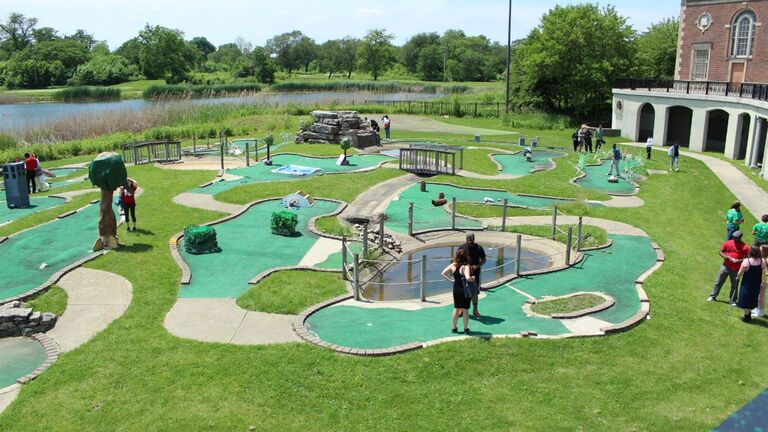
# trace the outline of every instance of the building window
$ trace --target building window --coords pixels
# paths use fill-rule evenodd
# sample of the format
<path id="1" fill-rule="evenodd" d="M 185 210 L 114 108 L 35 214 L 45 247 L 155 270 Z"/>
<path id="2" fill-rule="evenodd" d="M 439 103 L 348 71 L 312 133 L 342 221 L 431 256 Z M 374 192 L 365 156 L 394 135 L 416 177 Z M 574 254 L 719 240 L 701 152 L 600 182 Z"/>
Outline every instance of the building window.
<path id="1" fill-rule="evenodd" d="M 756 20 L 755 15 L 750 11 L 745 11 L 737 16 L 732 26 L 731 43 L 731 53 L 732 57 L 748 57 L 752 55 L 754 47 L 755 26 Z"/>
<path id="2" fill-rule="evenodd" d="M 708 69 L 709 61 L 709 49 L 694 49 L 693 57 L 692 80 L 699 80 L 703 81 L 707 80 Z"/>

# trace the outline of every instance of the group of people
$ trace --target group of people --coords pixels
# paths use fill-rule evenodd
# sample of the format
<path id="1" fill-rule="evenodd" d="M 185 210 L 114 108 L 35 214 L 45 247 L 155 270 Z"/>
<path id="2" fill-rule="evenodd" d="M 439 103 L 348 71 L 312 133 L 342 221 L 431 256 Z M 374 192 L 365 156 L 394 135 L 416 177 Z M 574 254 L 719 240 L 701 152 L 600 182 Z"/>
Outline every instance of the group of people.
<path id="1" fill-rule="evenodd" d="M 381 120 L 382 124 L 384 128 L 385 136 L 385 141 L 390 141 L 390 135 L 391 121 L 388 115 L 384 115 Z M 370 124 L 371 128 L 378 134 L 380 134 L 381 127 L 379 125 L 374 119 L 370 119 Z"/>
<path id="2" fill-rule="evenodd" d="M 458 319 L 463 317 L 463 332 L 468 335 L 471 331 L 468 326 L 470 305 L 473 307 L 473 315 L 477 318 L 483 318 L 478 309 L 479 288 L 481 283 L 481 267 L 486 263 L 486 256 L 483 248 L 475 242 L 475 237 L 472 232 L 466 235 L 466 243 L 459 247 L 452 261 L 442 272 L 442 276 L 453 284 L 453 294 L 454 308 L 452 316 L 452 333 L 458 333 Z"/>
<path id="3" fill-rule="evenodd" d="M 740 320 L 750 322 L 753 317 L 765 317 L 765 294 L 768 275 L 768 214 L 763 215 L 760 222 L 753 226 L 752 231 L 754 242 L 752 246 L 743 242 L 743 234 L 740 227 L 744 223 L 740 202 L 734 202 L 726 214 L 726 240 L 720 248 L 720 255 L 724 260 L 707 301 L 712 302 L 716 300 L 726 279 L 730 280 L 730 289 L 729 298 L 731 306 L 741 308 L 744 313 Z"/>
<path id="4" fill-rule="evenodd" d="M 38 158 L 35 153 L 24 153 L 24 160 L 28 190 L 30 194 L 32 194 L 48 189 L 48 185 L 44 178 L 44 171 Z"/>
<path id="5" fill-rule="evenodd" d="M 583 125 L 572 134 L 572 139 L 574 152 L 580 152 L 582 151 L 591 153 L 593 152 L 592 141 L 593 135 L 591 130 L 587 125 Z M 594 151 L 599 151 L 604 143 L 604 132 L 601 124 L 595 131 L 594 136 L 596 140 L 595 148 Z"/>

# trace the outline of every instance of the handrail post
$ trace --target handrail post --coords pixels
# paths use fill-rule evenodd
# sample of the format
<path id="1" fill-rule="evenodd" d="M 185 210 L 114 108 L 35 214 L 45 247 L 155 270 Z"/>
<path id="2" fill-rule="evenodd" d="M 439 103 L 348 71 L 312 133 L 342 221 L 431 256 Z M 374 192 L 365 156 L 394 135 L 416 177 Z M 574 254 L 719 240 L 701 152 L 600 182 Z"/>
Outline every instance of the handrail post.
<path id="1" fill-rule="evenodd" d="M 506 197 L 503 201 L 502 219 L 501 230 L 503 232 L 504 232 L 506 228 L 507 212 L 508 200 Z"/>
<path id="2" fill-rule="evenodd" d="M 363 224 L 363 255 L 364 259 L 367 259 L 369 250 L 368 243 L 368 223 Z"/>
<path id="3" fill-rule="evenodd" d="M 517 236 L 516 241 L 517 239 L 516 259 L 515 264 L 516 262 L 516 268 L 515 272 L 517 276 L 520 276 L 521 272 L 521 262 L 522 240 L 522 236 L 521 234 L 517 234 Z"/>
<path id="4" fill-rule="evenodd" d="M 192 137 L 193 141 L 193 156 L 195 157 L 197 156 L 196 151 L 196 138 L 194 132 Z"/>
<path id="5" fill-rule="evenodd" d="M 579 216 L 578 220 L 577 237 L 577 242 L 576 249 L 577 251 L 581 251 L 582 236 L 582 227 L 583 217 Z"/>
<path id="6" fill-rule="evenodd" d="M 342 276 L 343 280 L 348 280 L 347 269 L 347 262 L 348 258 L 347 253 L 347 238 L 346 236 L 342 236 L 342 248 L 341 252 L 342 256 Z"/>
<path id="7" fill-rule="evenodd" d="M 413 202 L 409 202 L 408 213 L 408 234 L 409 236 L 413 236 L 413 215 L 414 211 Z"/>
<path id="8" fill-rule="evenodd" d="M 425 303 L 426 299 L 426 295 L 427 273 L 427 259 L 426 255 L 423 255 L 421 261 L 421 271 L 420 294 L 420 301 Z"/>
<path id="9" fill-rule="evenodd" d="M 250 156 L 249 151 L 250 153 L 250 148 L 249 141 L 246 141 L 246 166 L 249 167 L 250 165 Z"/>
<path id="10" fill-rule="evenodd" d="M 384 216 L 382 213 L 382 215 L 379 222 L 379 247 L 383 252 L 385 243 L 384 240 L 384 233 L 385 235 L 384 228 Z"/>
<path id="11" fill-rule="evenodd" d="M 354 297 L 355 301 L 360 301 L 360 290 L 359 281 L 360 271 L 359 267 L 360 263 L 359 254 L 354 254 L 353 258 L 354 260 L 354 282 L 353 280 Z"/>
<path id="12" fill-rule="evenodd" d="M 452 196 L 451 223 L 451 229 L 454 230 L 456 229 L 456 198 Z"/>
<path id="13" fill-rule="evenodd" d="M 553 240 L 556 236 L 556 232 L 557 214 L 557 206 L 553 206 L 552 215 L 551 229 L 551 233 Z"/>
<path id="14" fill-rule="evenodd" d="M 572 245 L 572 241 L 573 227 L 569 227 L 568 230 L 568 234 L 566 244 L 565 266 L 569 266 L 570 264 L 571 250 Z"/>

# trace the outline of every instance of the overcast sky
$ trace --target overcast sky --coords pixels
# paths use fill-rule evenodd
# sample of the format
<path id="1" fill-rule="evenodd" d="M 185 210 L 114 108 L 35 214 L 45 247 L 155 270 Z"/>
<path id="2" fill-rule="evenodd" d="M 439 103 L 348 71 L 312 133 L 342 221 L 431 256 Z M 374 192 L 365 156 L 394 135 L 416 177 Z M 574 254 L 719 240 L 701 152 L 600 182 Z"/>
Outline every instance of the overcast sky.
<path id="1" fill-rule="evenodd" d="M 362 37 L 371 28 L 384 28 L 396 36 L 395 44 L 402 45 L 412 34 L 434 31 L 440 33 L 447 29 L 460 29 L 469 35 L 483 34 L 496 41 L 505 43 L 508 0 L 408 0 L 362 1 L 338 0 L 334 1 L 296 0 L 269 1 L 225 0 L 203 1 L 153 0 L 0 0 L 0 16 L 4 21 L 12 11 L 38 18 L 38 27 L 53 27 L 65 35 L 82 28 L 100 40 L 106 40 L 112 50 L 135 35 L 146 23 L 183 30 L 187 39 L 201 35 L 216 45 L 232 42 L 239 36 L 257 45 L 262 45 L 274 35 L 298 29 L 318 42 L 348 36 Z M 639 31 L 643 31 L 651 24 L 669 17 L 678 17 L 681 3 L 677 0 L 614 0 L 609 2 L 599 1 L 600 5 L 611 4 Z M 537 25 L 541 16 L 556 4 L 574 4 L 582 1 L 512 0 L 512 39 L 522 38 Z"/>

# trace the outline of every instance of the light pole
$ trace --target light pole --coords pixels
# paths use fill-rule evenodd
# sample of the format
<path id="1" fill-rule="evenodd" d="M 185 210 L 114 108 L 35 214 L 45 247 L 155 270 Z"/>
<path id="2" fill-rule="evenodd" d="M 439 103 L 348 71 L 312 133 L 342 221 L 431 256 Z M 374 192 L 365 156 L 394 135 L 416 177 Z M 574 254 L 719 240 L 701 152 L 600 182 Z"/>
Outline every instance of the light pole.
<path id="1" fill-rule="evenodd" d="M 511 45 L 511 12 L 512 0 L 509 0 L 508 17 L 508 28 L 507 59 L 506 82 L 505 107 L 505 114 L 509 114 L 510 100 L 510 67 Z"/>

